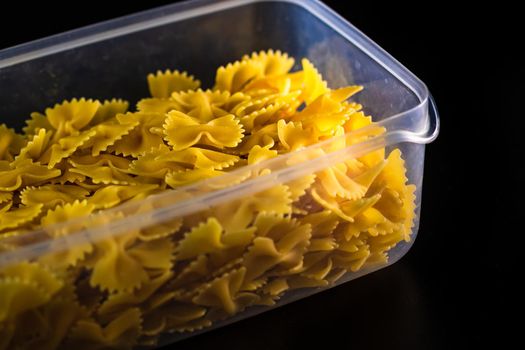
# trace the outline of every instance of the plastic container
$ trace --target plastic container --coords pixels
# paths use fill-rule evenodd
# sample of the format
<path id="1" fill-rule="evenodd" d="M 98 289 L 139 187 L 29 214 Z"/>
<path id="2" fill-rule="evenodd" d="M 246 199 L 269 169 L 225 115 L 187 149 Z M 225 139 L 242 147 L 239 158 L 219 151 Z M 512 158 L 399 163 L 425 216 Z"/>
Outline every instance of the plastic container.
<path id="1" fill-rule="evenodd" d="M 389 151 L 399 147 L 405 159 L 409 183 L 416 185 L 416 215 L 410 242 L 400 242 L 388 252 L 388 263 L 366 263 L 357 272 L 347 271 L 337 282 L 315 287 L 294 289 L 274 299 L 275 306 L 249 306 L 244 311 L 240 305 L 223 306 L 227 309 L 239 308 L 233 317 L 218 316 L 211 326 L 193 322 L 194 331 L 163 333 L 158 343 L 151 337 L 142 337 L 139 343 L 153 346 L 165 344 L 253 315 L 369 273 L 394 263 L 408 251 L 417 235 L 422 183 L 425 144 L 435 139 L 439 128 L 438 114 L 427 89 L 422 82 L 398 62 L 345 20 L 316 0 L 261 1 L 251 0 L 204 1 L 199 0 L 163 7 L 87 27 L 0 51 L 0 122 L 20 128 L 31 112 L 42 110 L 58 101 L 82 96 L 101 99 L 117 97 L 128 99 L 131 103 L 148 94 L 144 76 L 158 69 L 171 68 L 188 71 L 203 81 L 203 86 L 211 86 L 216 67 L 253 51 L 267 49 L 281 50 L 296 58 L 307 57 L 316 65 L 332 88 L 353 84 L 363 85 L 365 89 L 354 98 L 377 123 L 374 128 L 386 132 L 366 133 L 360 139 L 358 131 L 218 177 L 140 201 L 128 203 L 82 220 L 75 220 L 29 233 L 22 238 L 3 238 L 0 242 L 4 247 L 0 254 L 0 270 L 27 260 L 31 261 L 77 247 L 119 237 L 131 230 L 147 230 L 206 215 L 207 211 L 234 203 L 248 203 L 259 194 L 326 169 L 346 160 L 365 155 L 383 148 Z M 164 317 L 177 316 L 177 306 L 160 303 Z M 122 334 L 117 347 L 132 346 L 135 334 Z M 355 141 L 342 150 L 332 151 L 334 145 L 343 139 Z M 247 179 L 245 174 L 270 168 L 270 174 Z M 49 240 L 48 232 L 68 232 L 59 239 Z M 152 321 L 143 315 L 142 323 L 151 328 Z M 0 333 L 8 328 L 0 326 Z"/>

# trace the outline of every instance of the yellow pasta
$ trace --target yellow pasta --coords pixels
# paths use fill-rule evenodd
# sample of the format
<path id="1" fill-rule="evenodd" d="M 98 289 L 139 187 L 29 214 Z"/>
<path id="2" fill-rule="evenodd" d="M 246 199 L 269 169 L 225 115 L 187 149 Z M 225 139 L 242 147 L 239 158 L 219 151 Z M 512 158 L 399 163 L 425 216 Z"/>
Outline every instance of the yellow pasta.
<path id="1" fill-rule="evenodd" d="M 30 114 L 30 119 L 26 120 L 26 126 L 22 129 L 25 134 L 29 136 L 34 135 L 39 129 L 54 130 L 50 123 L 46 115 L 42 114 L 38 112 L 34 112 Z"/>
<path id="2" fill-rule="evenodd" d="M 89 195 L 89 191 L 78 186 L 68 185 L 43 185 L 45 186 L 33 187 L 27 187 L 22 191 L 20 193 L 20 197 L 21 203 L 27 206 L 35 206 L 41 204 L 46 208 L 53 208 L 58 205 L 63 205 L 74 202 L 77 200 L 81 200 Z"/>
<path id="3" fill-rule="evenodd" d="M 139 182 L 132 176 L 127 174 L 130 163 L 129 159 L 110 154 L 105 154 L 99 157 L 87 156 L 81 156 L 73 157 L 68 161 L 74 166 L 70 170 L 70 172 L 80 174 L 89 178 L 95 183 L 112 184 L 134 184 Z"/>
<path id="4" fill-rule="evenodd" d="M 89 140 L 92 137 L 96 134 L 96 130 L 88 130 L 88 131 L 73 135 L 64 137 L 59 140 L 55 143 L 42 155 L 40 160 L 43 164 L 47 164 L 49 169 L 53 169 L 61 160 L 70 156 Z"/>
<path id="5" fill-rule="evenodd" d="M 95 134 L 88 140 L 80 146 L 80 149 L 91 149 L 92 156 L 98 156 L 101 152 L 106 151 L 108 147 L 113 145 L 120 140 L 138 125 L 139 121 L 131 121 L 128 123 L 121 124 L 109 121 L 109 122 L 101 123 L 94 127 Z"/>
<path id="6" fill-rule="evenodd" d="M 141 154 L 150 150 L 151 148 L 156 147 L 163 142 L 161 138 L 163 137 L 152 131 L 155 128 L 161 127 L 165 118 L 163 114 L 157 113 L 150 113 L 142 112 L 130 113 L 116 115 L 116 118 L 120 124 L 128 125 L 138 123 L 138 125 L 109 148 L 110 151 L 125 156 L 131 156 L 136 157 Z"/>
<path id="7" fill-rule="evenodd" d="M 191 169 L 189 170 L 174 171 L 166 174 L 165 179 L 166 184 L 174 188 L 180 187 L 186 185 L 202 180 L 218 176 L 224 174 L 224 172 L 212 169 Z"/>
<path id="8" fill-rule="evenodd" d="M 227 91 L 215 91 L 198 89 L 197 91 L 176 92 L 172 94 L 170 101 L 176 104 L 176 109 L 203 122 L 208 122 L 216 118 L 222 117 L 229 114 L 229 111 L 234 109 L 239 104 L 245 101 L 249 100 L 249 96 L 239 93 L 231 94 Z"/>
<path id="9" fill-rule="evenodd" d="M 5 160 L 12 161 L 14 157 L 13 155 L 18 154 L 20 150 L 25 144 L 25 140 L 22 135 L 17 134 L 13 129 L 7 128 L 5 124 L 0 124 L 0 161 Z"/>
<path id="10" fill-rule="evenodd" d="M 264 76 L 265 65 L 262 62 L 254 60 L 246 60 L 242 61 L 238 61 L 232 64 L 231 63 L 223 67 L 220 67 L 217 71 L 215 85 L 215 90 L 226 91 L 233 93 L 240 91 L 247 83 L 253 80 Z"/>
<path id="11" fill-rule="evenodd" d="M 12 210 L 4 211 L 2 210 L 11 208 L 4 206 L 0 212 L 0 231 L 7 229 L 13 229 L 30 222 L 40 214 L 43 204 L 40 203 L 35 205 L 24 207 L 26 206 L 22 206 Z"/>
<path id="12" fill-rule="evenodd" d="M 141 324 L 142 320 L 140 310 L 136 308 L 130 308 L 121 314 L 104 327 L 103 327 L 93 319 L 86 318 L 78 321 L 72 328 L 65 346 L 69 348 L 92 350 L 97 349 L 129 349 L 136 344 L 141 331 Z"/>
<path id="13" fill-rule="evenodd" d="M 42 128 L 42 129 L 35 130 L 35 135 L 30 135 L 31 139 L 20 151 L 15 160 L 20 161 L 26 159 L 30 159 L 34 161 L 39 161 L 41 156 L 47 149 L 50 144 L 50 142 L 53 132 Z"/>
<path id="14" fill-rule="evenodd" d="M 16 162 L 8 164 L 0 162 L 0 191 L 13 191 L 19 189 L 20 187 L 32 185 L 44 182 L 60 176 L 61 172 L 57 169 L 51 169 L 38 163 L 34 163 L 30 160 L 23 160 L 25 161 Z"/>
<path id="15" fill-rule="evenodd" d="M 91 197 L 87 199 L 88 203 L 92 204 L 96 210 L 97 209 L 110 208 L 133 198 L 144 192 L 150 191 L 157 188 L 159 185 L 151 184 L 139 184 L 131 186 L 121 185 L 108 185 L 96 190 Z"/>
<path id="16" fill-rule="evenodd" d="M 100 101 L 87 100 L 83 98 L 79 100 L 75 99 L 69 101 L 65 101 L 61 104 L 58 104 L 51 108 L 46 109 L 45 113 L 50 126 L 55 129 L 54 140 L 58 140 L 64 136 L 73 136 L 89 124 L 95 115 L 100 105 Z"/>
<path id="17" fill-rule="evenodd" d="M 204 124 L 195 118 L 178 111 L 170 111 L 167 115 L 164 126 L 167 142 L 172 146 L 173 150 L 182 150 L 195 145 L 207 145 L 219 148 L 234 147 L 238 145 L 242 139 L 243 135 L 243 129 L 238 120 L 231 114 L 214 119 Z"/>
<path id="18" fill-rule="evenodd" d="M 321 95 L 328 92 L 327 84 L 314 66 L 308 59 L 305 58 L 301 61 L 303 68 L 302 97 L 307 105 L 309 104 Z"/>
<path id="19" fill-rule="evenodd" d="M 107 121 L 119 114 L 123 114 L 127 111 L 129 106 L 129 102 L 121 99 L 113 99 L 111 100 L 106 100 L 100 105 L 91 121 L 89 125 L 97 125 Z"/>
<path id="20" fill-rule="evenodd" d="M 263 67 L 263 72 L 265 76 L 277 76 L 285 74 L 293 67 L 294 63 L 294 58 L 287 56 L 289 55 L 278 50 L 274 51 L 270 49 L 271 50 L 265 51 L 255 52 L 250 55 L 244 55 L 242 59 L 244 61 L 251 61 L 260 62 Z"/>
<path id="21" fill-rule="evenodd" d="M 297 289 L 327 287 L 350 273 L 389 261 L 389 250 L 410 239 L 416 214 L 415 186 L 410 183 L 400 150 L 379 148 L 357 157 L 344 156 L 345 148 L 384 134 L 386 130 L 372 120 L 352 98 L 363 89 L 354 85 L 331 89 L 311 61 L 302 58 L 299 70 L 291 71 L 296 60 L 279 51 L 268 50 L 253 53 L 217 69 L 213 89 L 200 89 L 200 80 L 177 70 L 158 71 L 146 77 L 151 96 L 143 98 L 128 112 L 129 102 L 119 99 L 101 101 L 83 98 L 70 100 L 31 114 L 20 134 L 0 124 L 0 253 L 13 252 L 27 244 L 45 242 L 45 248 L 38 257 L 0 267 L 0 349 L 23 348 L 54 349 L 127 349 L 143 345 L 154 345 L 165 332 L 193 333 L 255 306 L 271 307 Z M 185 216 L 171 209 L 165 197 L 148 198 L 169 190 L 182 201 L 208 191 L 224 189 L 244 182 L 262 187 L 255 193 L 217 203 L 214 199 L 195 212 L 190 205 Z M 274 165 L 292 166 L 308 161 L 323 162 L 322 170 L 290 177 Z M 341 159 L 331 160 L 333 152 L 341 153 Z M 115 230 L 103 230 L 110 223 Z"/>
<path id="22" fill-rule="evenodd" d="M 154 98 L 167 98 L 174 92 L 198 89 L 201 81 L 194 79 L 194 77 L 184 72 L 166 70 L 165 72 L 159 71 L 155 74 L 149 74 L 147 78 L 150 92 Z"/>

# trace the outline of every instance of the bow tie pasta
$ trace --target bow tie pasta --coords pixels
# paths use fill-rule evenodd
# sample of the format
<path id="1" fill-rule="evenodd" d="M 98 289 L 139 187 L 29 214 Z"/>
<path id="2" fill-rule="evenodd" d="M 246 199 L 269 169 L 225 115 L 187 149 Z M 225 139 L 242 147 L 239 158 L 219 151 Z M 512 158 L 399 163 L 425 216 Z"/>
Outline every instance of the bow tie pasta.
<path id="1" fill-rule="evenodd" d="M 389 250 L 402 241 L 409 241 L 415 214 L 415 186 L 408 183 L 404 161 L 398 148 L 386 155 L 384 147 L 354 159 L 344 156 L 321 170 L 268 186 L 249 196 L 215 203 L 180 216 L 164 212 L 159 220 L 162 204 L 144 199 L 205 179 L 211 191 L 272 175 L 270 163 L 286 157 L 289 166 L 306 161 L 300 150 L 326 140 L 335 140 L 326 148 L 314 148 L 312 152 L 317 158 L 385 132 L 365 115 L 360 104 L 349 100 L 363 88 L 355 85 L 332 90 L 311 61 L 302 58 L 298 70 L 291 72 L 296 60 L 279 51 L 268 50 L 254 53 L 217 69 L 213 89 L 200 89 L 200 81 L 185 72 L 167 70 L 146 76 L 151 95 L 139 101 L 135 110 L 128 110 L 129 102 L 118 99 L 103 101 L 82 98 L 65 101 L 40 113 L 32 113 L 22 134 L 0 124 L 0 254 L 12 251 L 43 238 L 50 246 L 37 258 L 0 267 L 0 350 L 14 348 L 128 349 L 142 345 L 153 345 L 163 332 L 194 332 L 255 306 L 272 306 L 295 289 L 329 286 L 348 273 L 389 260 Z M 147 223 L 118 233 L 106 232 L 105 236 L 89 239 L 90 227 L 124 222 L 134 216 Z M 137 204 L 134 212 L 125 214 L 117 209 L 125 202 Z M 198 194 L 179 191 L 182 199 Z M 87 232 L 88 240 L 79 240 L 79 232 Z"/>

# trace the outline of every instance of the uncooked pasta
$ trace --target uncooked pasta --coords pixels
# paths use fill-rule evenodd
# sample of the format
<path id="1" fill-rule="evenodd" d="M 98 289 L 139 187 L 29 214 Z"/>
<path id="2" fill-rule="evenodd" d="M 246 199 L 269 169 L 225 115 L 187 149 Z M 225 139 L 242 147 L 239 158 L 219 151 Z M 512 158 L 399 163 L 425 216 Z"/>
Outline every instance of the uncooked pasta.
<path id="1" fill-rule="evenodd" d="M 331 89 L 311 62 L 303 57 L 297 70 L 290 72 L 296 61 L 283 52 L 270 50 L 249 55 L 217 69 L 213 89 L 202 90 L 200 81 L 185 72 L 167 70 L 146 76 L 150 94 L 129 110 L 129 102 L 118 99 L 103 101 L 81 98 L 65 101 L 39 112 L 32 113 L 22 134 L 0 124 L 0 254 L 30 243 L 30 232 L 42 228 L 51 247 L 39 257 L 0 268 L 0 349 L 127 349 L 141 345 L 153 345 L 164 332 L 195 332 L 256 306 L 273 306 L 296 289 L 328 287 L 347 274 L 375 264 L 387 263 L 389 250 L 410 237 L 415 213 L 415 186 L 408 183 L 404 161 L 398 148 L 387 154 L 383 147 L 361 156 L 343 158 L 315 173 L 299 176 L 244 197 L 233 199 L 180 217 L 91 241 L 77 242 L 64 249 L 53 248 L 53 242 L 70 237 L 83 227 L 78 223 L 47 231 L 46 227 L 118 207 L 125 202 L 141 203 L 136 214 L 155 215 L 155 201 L 145 202 L 145 198 L 225 174 L 237 174 L 222 186 L 226 187 L 273 174 L 266 162 L 333 138 L 329 148 L 312 150 L 320 157 L 384 133 L 352 98 L 363 89 L 360 85 Z M 127 219 L 125 214 L 113 209 L 106 222 Z M 299 157 L 288 159 L 299 163 L 304 160 Z"/>

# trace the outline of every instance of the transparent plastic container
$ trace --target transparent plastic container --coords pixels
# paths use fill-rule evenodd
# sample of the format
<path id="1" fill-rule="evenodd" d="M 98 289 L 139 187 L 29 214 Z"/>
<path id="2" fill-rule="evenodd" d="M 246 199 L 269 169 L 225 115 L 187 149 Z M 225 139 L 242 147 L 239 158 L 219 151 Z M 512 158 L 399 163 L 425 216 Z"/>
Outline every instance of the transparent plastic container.
<path id="1" fill-rule="evenodd" d="M 87 27 L 0 51 L 0 123 L 20 128 L 31 112 L 41 111 L 59 101 L 81 96 L 98 99 L 123 98 L 133 103 L 148 93 L 145 77 L 148 73 L 167 68 L 185 70 L 202 80 L 204 87 L 210 87 L 217 67 L 254 51 L 272 49 L 286 52 L 296 58 L 306 57 L 315 64 L 331 88 L 360 84 L 365 89 L 353 97 L 375 121 L 373 125 L 258 164 L 243 167 L 230 173 L 104 211 L 91 216 L 40 229 L 17 237 L 1 237 L 0 242 L 0 272 L 21 263 L 59 255 L 80 247 L 118 239 L 133 231 L 149 232 L 188 222 L 195 224 L 206 220 L 217 212 L 235 222 L 233 204 L 243 205 L 266 199 L 265 194 L 278 193 L 284 186 L 323 172 L 340 163 L 386 149 L 386 154 L 395 149 L 400 150 L 406 163 L 408 182 L 416 186 L 416 213 L 409 241 L 402 241 L 389 250 L 387 262 L 362 261 L 345 269 L 333 270 L 319 279 L 305 277 L 287 281 L 287 291 L 281 293 L 279 282 L 273 284 L 271 297 L 254 302 L 250 292 L 269 285 L 305 258 L 290 256 L 280 262 L 272 280 L 260 281 L 253 277 L 250 286 L 239 287 L 247 272 L 239 273 L 240 261 L 216 262 L 215 269 L 195 269 L 186 280 L 180 277 L 186 265 L 172 269 L 175 273 L 152 296 L 144 296 L 141 302 L 128 301 L 103 316 L 90 314 L 87 319 L 101 317 L 100 323 L 105 326 L 120 315 L 132 320 L 137 314 L 126 311 L 137 310 L 142 329 L 148 331 L 137 339 L 137 330 L 125 329 L 112 339 L 104 339 L 115 348 L 163 345 L 239 320 L 348 281 L 394 263 L 410 249 L 418 232 L 425 144 L 435 139 L 439 129 L 439 117 L 426 86 L 403 66 L 350 24 L 320 2 L 313 0 L 261 1 L 253 0 L 232 0 L 220 1 L 198 0 L 163 7 Z M 229 300 L 218 294 L 209 297 L 198 310 L 185 305 L 184 292 L 213 281 L 232 294 Z M 67 347 L 70 331 L 78 326 L 77 321 L 62 319 L 49 310 L 50 324 L 65 330 L 59 334 L 41 336 L 40 348 Z M 0 349 L 21 345 L 5 342 L 10 327 L 0 321 Z M 158 340 L 154 335 L 156 327 L 165 327 Z M 50 232 L 60 232 L 59 238 L 49 240 Z M 262 257 L 253 266 L 266 266 Z M 342 149 L 334 147 L 342 141 L 348 144 Z M 269 203 L 278 212 L 281 203 Z M 93 339 L 87 339 L 83 344 L 89 348 Z M 245 249 L 245 254 L 253 244 L 253 240 Z"/>

